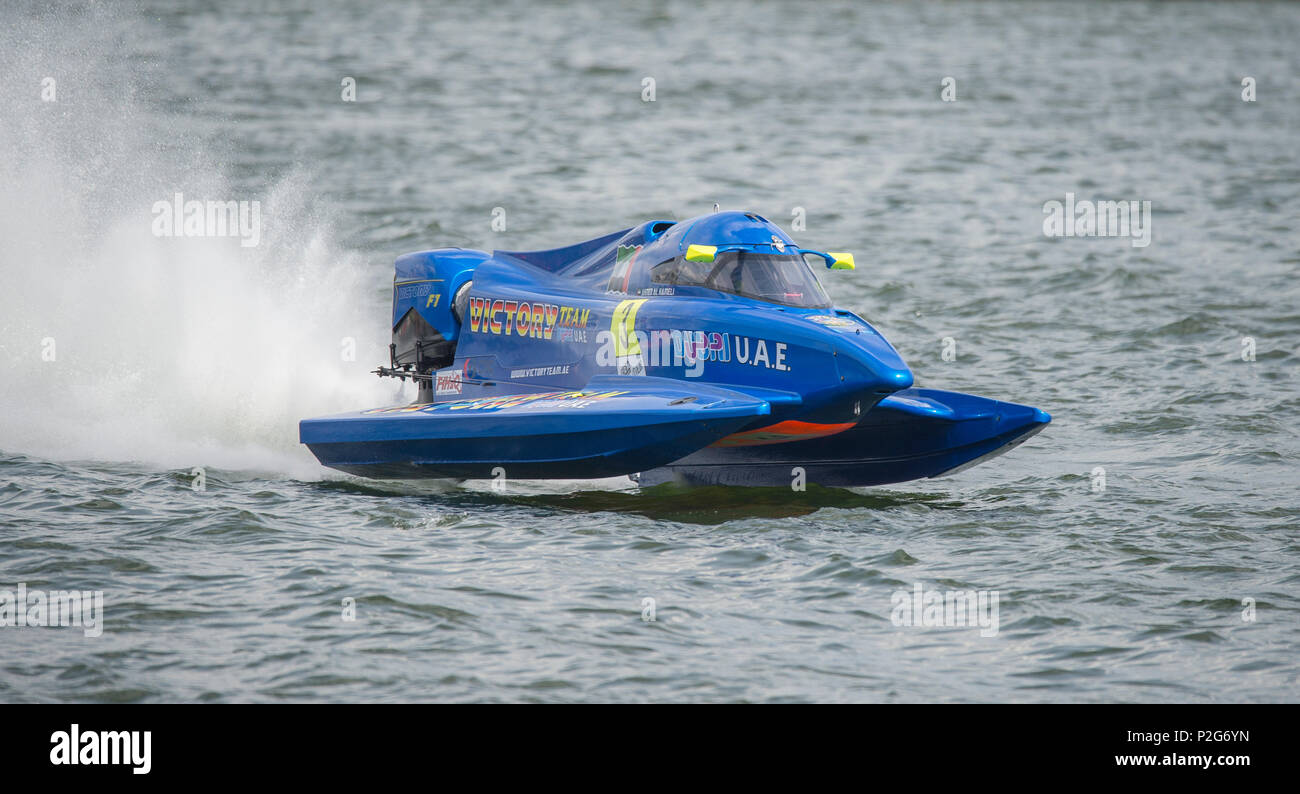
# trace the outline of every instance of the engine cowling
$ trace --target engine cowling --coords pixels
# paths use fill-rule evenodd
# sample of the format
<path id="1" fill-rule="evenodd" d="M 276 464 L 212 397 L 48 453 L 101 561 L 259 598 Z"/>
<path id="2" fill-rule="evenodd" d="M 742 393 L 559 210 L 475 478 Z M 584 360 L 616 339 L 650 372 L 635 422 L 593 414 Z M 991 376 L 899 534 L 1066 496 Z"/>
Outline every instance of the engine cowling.
<path id="1" fill-rule="evenodd" d="M 405 254 L 396 260 L 393 293 L 392 346 L 392 366 L 402 368 L 413 368 L 416 372 L 425 373 L 446 366 L 453 362 L 474 268 L 489 257 L 489 253 L 468 249 L 451 248 Z"/>

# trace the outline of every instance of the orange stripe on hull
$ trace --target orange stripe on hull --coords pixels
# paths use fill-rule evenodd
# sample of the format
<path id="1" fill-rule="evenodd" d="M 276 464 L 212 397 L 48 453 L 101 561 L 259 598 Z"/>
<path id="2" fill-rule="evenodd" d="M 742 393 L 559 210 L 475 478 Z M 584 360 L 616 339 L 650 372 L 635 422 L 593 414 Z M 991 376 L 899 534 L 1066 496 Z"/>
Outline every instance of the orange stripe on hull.
<path id="1" fill-rule="evenodd" d="M 724 437 L 711 446 L 718 447 L 751 446 L 794 442 L 833 435 L 855 427 L 855 422 L 830 424 L 815 423 L 792 420 L 788 420 L 773 425 Z"/>

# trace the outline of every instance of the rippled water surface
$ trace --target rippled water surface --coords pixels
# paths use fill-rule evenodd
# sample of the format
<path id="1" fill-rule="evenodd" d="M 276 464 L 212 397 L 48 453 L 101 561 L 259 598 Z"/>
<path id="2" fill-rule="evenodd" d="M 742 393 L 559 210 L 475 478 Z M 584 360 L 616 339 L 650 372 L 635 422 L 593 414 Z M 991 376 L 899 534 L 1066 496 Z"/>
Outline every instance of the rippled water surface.
<path id="1" fill-rule="evenodd" d="M 0 34 L 0 558 L 0 588 L 103 590 L 107 623 L 99 638 L 72 628 L 0 628 L 0 701 L 368 700 L 1294 701 L 1300 699 L 1299 282 L 1300 7 L 1288 5 L 982 3 L 813 6 L 801 3 L 463 4 L 301 2 L 267 13 L 255 2 L 18 8 Z M 863 491 L 634 488 L 630 482 L 484 484 L 374 483 L 326 473 L 297 442 L 297 419 L 409 398 L 366 373 L 385 359 L 392 258 L 426 247 L 537 248 L 566 244 L 652 218 L 699 215 L 714 204 L 757 211 L 787 227 L 803 207 L 808 247 L 856 252 L 858 271 L 822 277 L 836 302 L 869 318 L 907 357 L 919 383 L 1042 406 L 1055 422 L 1013 453 L 950 478 Z M 154 238 L 151 205 L 174 196 L 261 201 L 262 242 Z M 1066 195 L 1153 203 L 1153 241 L 1045 238 L 1043 204 Z M 894 627 L 891 594 L 917 586 L 998 591 L 1000 631 Z M 356 79 L 356 102 L 340 101 L 343 78 Z M 1242 78 L 1255 78 L 1257 101 L 1242 101 Z M 941 101 L 943 78 L 955 78 L 956 102 Z M 956 361 L 940 357 L 945 336 L 957 342 Z M 492 231 L 493 208 L 505 210 L 506 232 Z M 655 79 L 655 102 L 642 102 L 644 77 Z"/>

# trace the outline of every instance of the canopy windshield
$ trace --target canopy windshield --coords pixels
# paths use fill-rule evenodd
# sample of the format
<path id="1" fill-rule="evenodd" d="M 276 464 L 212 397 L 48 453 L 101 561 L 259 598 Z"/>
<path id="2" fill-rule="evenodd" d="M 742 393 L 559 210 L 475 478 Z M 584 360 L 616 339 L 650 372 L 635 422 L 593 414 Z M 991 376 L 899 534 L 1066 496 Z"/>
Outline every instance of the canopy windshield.
<path id="1" fill-rule="evenodd" d="M 703 287 L 774 303 L 804 308 L 829 308 L 831 303 L 813 271 L 801 254 L 773 254 L 739 250 L 719 253 L 713 262 L 692 262 L 681 257 L 661 263 L 651 269 L 651 281 L 656 284 Z"/>

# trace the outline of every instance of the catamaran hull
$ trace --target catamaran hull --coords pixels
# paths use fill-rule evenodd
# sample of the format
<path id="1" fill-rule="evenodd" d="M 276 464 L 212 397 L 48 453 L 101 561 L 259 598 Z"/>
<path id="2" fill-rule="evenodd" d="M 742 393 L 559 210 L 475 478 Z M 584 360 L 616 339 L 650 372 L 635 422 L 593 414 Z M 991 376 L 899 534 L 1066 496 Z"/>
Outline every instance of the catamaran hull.
<path id="1" fill-rule="evenodd" d="M 863 316 L 833 306 L 808 262 L 819 258 L 832 270 L 853 270 L 853 255 L 801 249 L 780 227 L 751 212 L 719 212 L 679 221 L 651 221 L 566 247 L 528 251 L 481 251 L 447 248 L 405 254 L 395 262 L 389 363 L 374 372 L 417 385 L 414 404 L 304 420 L 299 437 L 325 466 L 373 478 L 587 479 L 639 473 L 642 484 L 675 480 L 712 484 L 784 486 L 812 483 L 833 486 L 877 485 L 946 474 L 1006 451 L 1042 428 L 1051 418 L 1034 408 L 949 392 L 913 389 L 913 374 L 895 348 Z"/>
<path id="2" fill-rule="evenodd" d="M 828 437 L 789 443 L 739 447 L 711 446 L 665 466 L 641 473 L 637 479 L 643 487 L 671 481 L 696 485 L 762 486 L 789 487 L 797 482 L 832 487 L 865 487 L 949 475 L 1010 451 L 1046 427 L 1051 416 L 1036 408 L 959 393 L 924 389 L 907 389 L 881 401 L 853 428 Z"/>
<path id="3" fill-rule="evenodd" d="M 394 407 L 305 420 L 300 423 L 300 439 L 325 466 L 356 475 L 381 479 L 453 478 L 458 479 L 586 479 L 626 475 L 645 467 L 648 460 L 656 466 L 668 463 L 722 438 L 770 412 L 768 401 L 735 391 L 650 377 L 600 376 L 585 390 L 520 393 L 500 397 Z"/>

